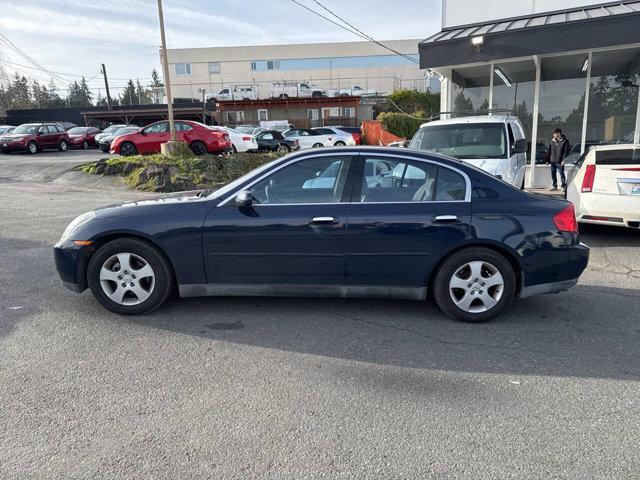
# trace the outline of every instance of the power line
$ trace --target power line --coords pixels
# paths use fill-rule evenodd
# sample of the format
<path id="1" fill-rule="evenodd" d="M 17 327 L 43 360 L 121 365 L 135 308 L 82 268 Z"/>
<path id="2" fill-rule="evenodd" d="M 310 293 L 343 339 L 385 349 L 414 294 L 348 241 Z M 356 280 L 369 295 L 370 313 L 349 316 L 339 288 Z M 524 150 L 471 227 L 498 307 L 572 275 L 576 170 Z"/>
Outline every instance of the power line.
<path id="1" fill-rule="evenodd" d="M 318 1 L 314 0 L 317 4 L 348 26 L 339 23 L 296 0 L 291 0 L 292 2 L 301 7 L 331 23 L 357 36 L 388 50 L 413 62 L 419 64 L 418 60 L 408 55 L 404 54 L 385 45 L 369 36 L 349 23 L 327 8 Z"/>
<path id="2" fill-rule="evenodd" d="M 44 67 L 30 57 L 8 39 L 4 34 L 0 33 L 0 36 L 3 40 L 5 44 L 13 48 L 18 54 L 24 58 L 30 63 L 35 66 L 42 71 L 61 81 L 68 81 L 49 71 Z"/>

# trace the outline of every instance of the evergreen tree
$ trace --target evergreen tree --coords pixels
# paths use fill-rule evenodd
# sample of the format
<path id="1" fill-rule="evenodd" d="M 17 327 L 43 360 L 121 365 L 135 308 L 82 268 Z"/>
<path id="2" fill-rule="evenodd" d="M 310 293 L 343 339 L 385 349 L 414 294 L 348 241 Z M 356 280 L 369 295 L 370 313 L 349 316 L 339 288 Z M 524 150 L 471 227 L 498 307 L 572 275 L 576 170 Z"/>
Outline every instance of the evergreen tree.
<path id="1" fill-rule="evenodd" d="M 164 84 L 160 79 L 159 75 L 155 68 L 154 68 L 151 73 L 151 82 L 149 86 L 152 87 L 162 87 L 165 85 Z"/>
<path id="2" fill-rule="evenodd" d="M 121 105 L 134 105 L 138 103 L 136 99 L 136 89 L 133 82 L 130 78 L 127 84 L 122 93 L 122 98 Z"/>
<path id="3" fill-rule="evenodd" d="M 144 87 L 142 85 L 138 79 L 136 83 L 136 95 L 137 103 L 140 104 L 146 104 L 150 103 L 149 100 L 149 95 L 148 90 Z"/>

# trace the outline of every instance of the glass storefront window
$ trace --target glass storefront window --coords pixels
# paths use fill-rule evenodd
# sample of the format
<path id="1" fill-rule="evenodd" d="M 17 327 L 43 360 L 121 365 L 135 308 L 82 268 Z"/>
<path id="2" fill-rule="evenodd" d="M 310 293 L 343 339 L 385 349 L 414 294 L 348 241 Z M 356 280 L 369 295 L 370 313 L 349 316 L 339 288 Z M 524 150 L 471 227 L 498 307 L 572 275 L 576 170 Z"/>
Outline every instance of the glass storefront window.
<path id="1" fill-rule="evenodd" d="M 510 113 L 518 117 L 522 124 L 527 135 L 532 131 L 535 84 L 535 65 L 532 59 L 523 61 L 509 62 L 494 65 L 493 76 L 494 74 L 493 85 L 492 108 L 496 114 L 505 113 Z"/>
<path id="2" fill-rule="evenodd" d="M 539 145 L 549 145 L 552 137 L 553 128 L 560 127 L 572 146 L 581 143 L 584 112 L 586 85 L 586 74 L 585 61 L 588 54 L 580 54 L 542 58 L 541 63 L 541 77 L 537 141 Z"/>
<path id="3" fill-rule="evenodd" d="M 628 49 L 594 53 L 592 59 L 592 69 L 590 87 L 586 139 L 586 145 L 608 142 L 633 142 L 636 120 L 640 80 L 640 48 Z"/>
<path id="4" fill-rule="evenodd" d="M 469 67 L 454 69 L 452 71 L 451 111 L 458 113 L 460 116 L 471 115 L 478 110 L 489 110 L 490 77 L 491 73 L 490 65 L 482 65 L 484 66 Z"/>

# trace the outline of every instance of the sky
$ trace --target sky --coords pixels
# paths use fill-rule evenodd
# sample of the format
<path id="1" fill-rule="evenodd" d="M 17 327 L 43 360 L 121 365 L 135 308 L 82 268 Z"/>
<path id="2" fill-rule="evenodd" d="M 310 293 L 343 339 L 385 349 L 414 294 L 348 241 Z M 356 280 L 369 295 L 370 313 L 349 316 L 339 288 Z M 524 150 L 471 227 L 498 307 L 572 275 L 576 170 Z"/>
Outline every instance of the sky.
<path id="1" fill-rule="evenodd" d="M 123 88 L 128 78 L 138 79 L 147 84 L 153 67 L 161 73 L 158 52 L 160 39 L 156 0 L 1 0 L 0 33 L 46 70 L 55 73 L 54 81 L 61 88 L 78 77 L 71 75 L 85 75 L 95 93 L 103 84 L 99 75 L 100 63 L 105 63 L 112 91 Z M 289 0 L 163 0 L 168 48 L 175 48 L 357 41 L 358 37 L 312 14 Z M 368 2 L 335 0 L 322 0 L 323 4 L 376 40 L 424 38 L 439 30 L 441 0 L 377 0 Z M 46 84 L 52 75 L 34 68 L 26 68 L 30 63 L 0 39 L 0 65 L 10 76 L 16 71 Z M 322 10 L 313 0 L 298 0 L 316 10 Z"/>

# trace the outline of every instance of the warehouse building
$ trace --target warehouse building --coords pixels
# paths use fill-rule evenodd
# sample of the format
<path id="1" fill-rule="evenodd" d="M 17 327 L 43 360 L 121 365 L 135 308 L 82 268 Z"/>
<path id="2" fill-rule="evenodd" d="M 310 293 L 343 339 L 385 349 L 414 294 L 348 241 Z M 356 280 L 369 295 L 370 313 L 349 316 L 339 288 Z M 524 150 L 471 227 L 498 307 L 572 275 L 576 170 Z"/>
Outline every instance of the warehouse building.
<path id="1" fill-rule="evenodd" d="M 536 157 L 536 152 L 548 145 L 553 127 L 561 127 L 572 143 L 583 152 L 588 145 L 601 142 L 627 142 L 640 143 L 640 0 L 605 2 L 578 0 L 566 1 L 560 11 L 558 2 L 550 0 L 443 0 L 442 17 L 442 30 L 421 42 L 419 47 L 421 68 L 430 69 L 442 76 L 441 110 L 452 115 L 467 115 L 472 111 L 490 113 L 514 112 L 521 120 L 532 143 L 531 163 Z M 538 184 L 535 179 L 549 177 L 535 172 L 544 166 L 530 169 L 528 185 Z"/>
<path id="2" fill-rule="evenodd" d="M 174 98 L 201 98 L 203 94 L 216 93 L 222 89 L 238 85 L 256 85 L 259 100 L 271 97 L 271 85 L 276 82 L 309 82 L 322 90 L 347 89 L 354 85 L 383 94 L 406 88 L 423 91 L 428 88 L 439 89 L 439 83 L 436 78 L 425 78 L 425 71 L 420 69 L 418 62 L 418 40 L 395 40 L 381 42 L 405 56 L 399 55 L 369 42 L 355 42 L 254 46 L 174 49 L 167 50 L 168 60 Z"/>

